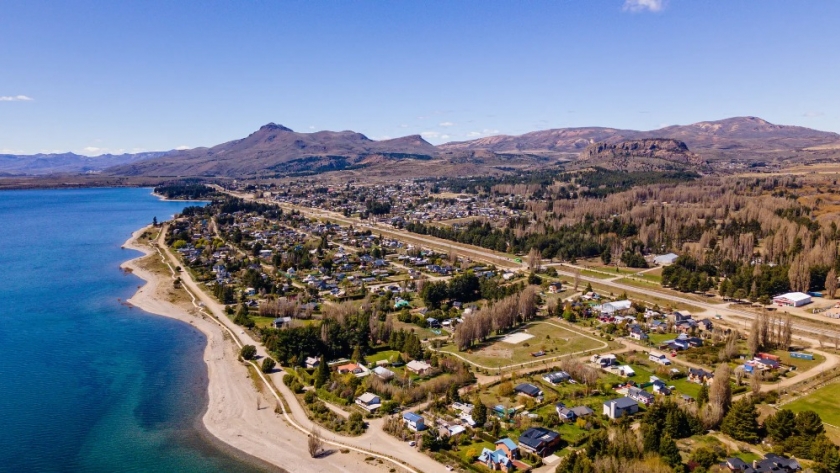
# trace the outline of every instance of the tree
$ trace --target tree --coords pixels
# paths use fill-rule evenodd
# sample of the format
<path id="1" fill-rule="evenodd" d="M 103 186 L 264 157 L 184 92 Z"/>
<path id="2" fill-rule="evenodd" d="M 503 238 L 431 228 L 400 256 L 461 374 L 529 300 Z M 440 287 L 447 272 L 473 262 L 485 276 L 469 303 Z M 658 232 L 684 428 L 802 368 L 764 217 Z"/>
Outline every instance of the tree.
<path id="1" fill-rule="evenodd" d="M 476 396 L 473 402 L 474 406 L 472 414 L 473 419 L 478 426 L 483 426 L 487 421 L 487 406 L 481 401 L 480 397 Z"/>
<path id="2" fill-rule="evenodd" d="M 794 413 L 787 409 L 781 409 L 773 415 L 768 417 L 763 423 L 769 437 L 776 442 L 783 442 L 793 435 L 796 429 L 796 417 Z"/>
<path id="3" fill-rule="evenodd" d="M 716 450 L 705 447 L 700 447 L 691 454 L 690 460 L 707 469 L 716 464 L 721 460 Z"/>
<path id="4" fill-rule="evenodd" d="M 313 427 L 308 437 L 308 452 L 312 458 L 316 458 L 320 453 L 323 447 L 323 440 L 320 431 L 317 427 Z"/>
<path id="5" fill-rule="evenodd" d="M 265 357 L 267 358 L 264 358 L 261 365 L 261 369 L 263 373 L 268 373 L 272 372 L 272 371 L 276 365 L 276 364 L 275 360 L 270 357 Z"/>
<path id="6" fill-rule="evenodd" d="M 750 382 L 750 387 L 752 395 L 756 396 L 760 393 L 761 389 L 760 375 L 758 372 L 754 372 L 751 377 Z"/>
<path id="7" fill-rule="evenodd" d="M 796 414 L 795 425 L 796 423 L 796 433 L 802 437 L 813 438 L 824 432 L 823 422 L 817 413 L 810 410 L 806 410 Z"/>
<path id="8" fill-rule="evenodd" d="M 589 458 L 584 454 L 579 451 L 574 451 L 566 456 L 560 464 L 555 468 L 555 473 L 594 473 L 595 470 Z"/>
<path id="9" fill-rule="evenodd" d="M 251 345 L 244 345 L 240 351 L 240 355 L 243 359 L 248 360 L 253 359 L 256 355 L 257 351 L 255 346 Z"/>
<path id="10" fill-rule="evenodd" d="M 330 372 L 327 364 L 325 355 L 322 354 L 314 376 L 315 379 L 314 384 L 316 388 L 320 388 L 329 380 L 330 376 Z"/>
<path id="11" fill-rule="evenodd" d="M 153 217 L 153 223 L 152 221 L 153 226 L 157 227 L 158 225 L 157 217 L 155 217 L 157 216 Z"/>
<path id="12" fill-rule="evenodd" d="M 827 275 L 825 283 L 825 288 L 828 298 L 834 298 L 838 288 L 838 280 L 836 271 L 833 267 Z"/>
<path id="13" fill-rule="evenodd" d="M 439 308 L 441 303 L 448 297 L 449 293 L 446 282 L 442 281 L 437 281 L 424 284 L 421 296 L 427 308 L 433 310 Z"/>
<path id="14" fill-rule="evenodd" d="M 660 441 L 659 453 L 665 462 L 672 467 L 675 467 L 683 462 L 682 461 L 679 450 L 674 440 L 670 436 L 666 434 Z"/>
<path id="15" fill-rule="evenodd" d="M 709 401 L 709 388 L 705 383 L 701 385 L 701 386 L 697 396 L 697 402 L 699 406 L 703 406 L 705 404 Z"/>
<path id="16" fill-rule="evenodd" d="M 732 397 L 730 381 L 731 373 L 730 366 L 726 363 L 720 363 L 716 368 L 710 388 L 710 404 L 714 404 L 720 408 L 721 412 L 725 414 L 731 405 L 732 401 Z"/>
<path id="17" fill-rule="evenodd" d="M 758 414 L 751 399 L 744 397 L 733 404 L 730 410 L 726 415 L 721 425 L 721 432 L 733 438 L 733 439 L 751 443 L 755 443 L 760 439 L 758 434 L 759 428 L 757 420 Z"/>

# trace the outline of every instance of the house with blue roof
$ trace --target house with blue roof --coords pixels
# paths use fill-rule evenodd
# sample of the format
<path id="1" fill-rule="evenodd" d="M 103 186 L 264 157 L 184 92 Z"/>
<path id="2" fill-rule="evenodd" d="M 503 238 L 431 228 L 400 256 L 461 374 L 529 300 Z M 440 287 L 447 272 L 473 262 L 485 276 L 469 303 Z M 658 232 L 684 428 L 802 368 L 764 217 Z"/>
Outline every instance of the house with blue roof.
<path id="1" fill-rule="evenodd" d="M 493 451 L 487 448 L 483 448 L 481 453 L 478 458 L 478 461 L 485 465 L 488 468 L 495 471 L 506 471 L 504 472 L 512 471 L 514 468 L 513 462 L 509 459 L 503 450 L 499 450 Z"/>
<path id="2" fill-rule="evenodd" d="M 412 412 L 407 412 L 403 414 L 403 420 L 406 426 L 411 430 L 416 432 L 421 431 L 426 429 L 424 417 Z"/>
<path id="3" fill-rule="evenodd" d="M 505 452 L 508 458 L 512 460 L 520 458 L 520 453 L 519 448 L 515 442 L 511 439 L 506 437 L 496 441 L 495 444 L 497 451 L 501 450 Z"/>

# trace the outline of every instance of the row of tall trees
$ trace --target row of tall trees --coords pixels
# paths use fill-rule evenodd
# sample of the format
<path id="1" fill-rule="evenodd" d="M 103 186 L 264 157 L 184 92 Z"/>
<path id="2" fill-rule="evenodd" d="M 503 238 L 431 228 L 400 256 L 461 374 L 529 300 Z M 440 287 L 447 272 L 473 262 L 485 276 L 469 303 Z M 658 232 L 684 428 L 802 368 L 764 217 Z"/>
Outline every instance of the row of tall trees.
<path id="1" fill-rule="evenodd" d="M 485 307 L 465 318 L 463 323 L 459 324 L 454 335 L 455 343 L 459 350 L 467 350 L 475 343 L 485 340 L 491 333 L 500 333 L 508 330 L 520 323 L 533 319 L 537 311 L 538 297 L 538 290 L 536 286 L 528 286 L 520 293 L 509 296 L 491 305 Z"/>

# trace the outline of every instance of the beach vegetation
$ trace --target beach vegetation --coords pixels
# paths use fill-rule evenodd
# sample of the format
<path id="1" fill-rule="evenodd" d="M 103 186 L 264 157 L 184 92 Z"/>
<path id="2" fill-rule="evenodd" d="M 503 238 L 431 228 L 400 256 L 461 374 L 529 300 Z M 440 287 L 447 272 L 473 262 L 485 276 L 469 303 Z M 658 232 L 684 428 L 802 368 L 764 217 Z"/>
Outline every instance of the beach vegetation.
<path id="1" fill-rule="evenodd" d="M 270 357 L 265 357 L 262 362 L 261 365 L 261 369 L 263 373 L 271 373 L 275 367 L 277 365 L 276 364 L 275 360 Z"/>
<path id="2" fill-rule="evenodd" d="M 240 351 L 240 355 L 243 359 L 247 360 L 251 360 L 256 356 L 257 352 L 256 347 L 252 345 L 244 345 Z"/>

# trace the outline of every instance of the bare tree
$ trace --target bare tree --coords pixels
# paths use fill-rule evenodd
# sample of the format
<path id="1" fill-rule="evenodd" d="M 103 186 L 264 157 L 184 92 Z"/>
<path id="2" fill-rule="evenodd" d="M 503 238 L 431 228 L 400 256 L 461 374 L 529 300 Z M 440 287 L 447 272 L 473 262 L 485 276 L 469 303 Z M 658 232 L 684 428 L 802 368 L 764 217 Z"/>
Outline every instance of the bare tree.
<path id="1" fill-rule="evenodd" d="M 323 446 L 323 439 L 321 435 L 320 428 L 313 426 L 308 437 L 308 451 L 311 457 L 315 458 L 321 453 Z"/>
<path id="2" fill-rule="evenodd" d="M 730 382 L 731 370 L 727 363 L 720 363 L 716 368 L 712 382 L 710 386 L 709 399 L 709 403 L 718 406 L 724 415 L 731 405 L 732 395 Z"/>
<path id="3" fill-rule="evenodd" d="M 574 274 L 574 290 L 577 291 L 579 287 L 580 281 L 580 271 L 579 269 L 575 269 Z"/>
<path id="4" fill-rule="evenodd" d="M 834 298 L 838 288 L 838 280 L 836 271 L 833 267 L 829 272 L 826 278 L 825 284 L 825 288 L 827 293 L 827 298 Z"/>
<path id="5" fill-rule="evenodd" d="M 541 266 L 542 254 L 538 248 L 534 247 L 529 251 L 528 258 L 528 262 L 529 270 L 533 272 L 539 271 Z"/>
<path id="6" fill-rule="evenodd" d="M 760 373 L 754 372 L 750 380 L 750 386 L 753 397 L 759 394 L 761 390 Z"/>
<path id="7" fill-rule="evenodd" d="M 759 318 L 755 317 L 752 322 L 750 332 L 748 337 L 747 344 L 750 355 L 755 355 L 759 351 L 760 345 L 760 325 Z"/>

